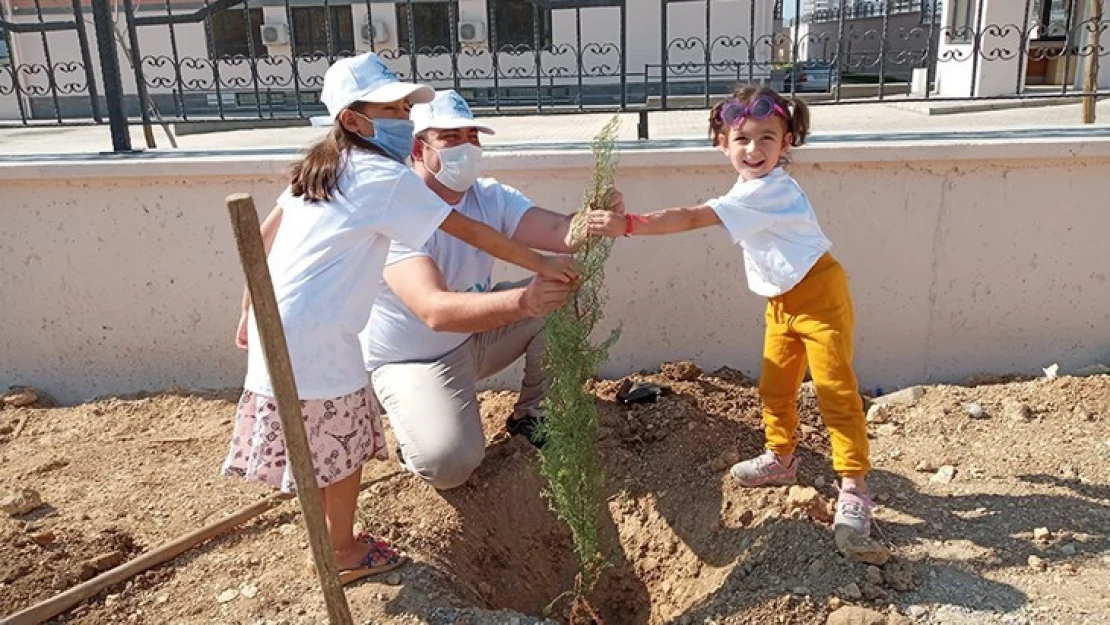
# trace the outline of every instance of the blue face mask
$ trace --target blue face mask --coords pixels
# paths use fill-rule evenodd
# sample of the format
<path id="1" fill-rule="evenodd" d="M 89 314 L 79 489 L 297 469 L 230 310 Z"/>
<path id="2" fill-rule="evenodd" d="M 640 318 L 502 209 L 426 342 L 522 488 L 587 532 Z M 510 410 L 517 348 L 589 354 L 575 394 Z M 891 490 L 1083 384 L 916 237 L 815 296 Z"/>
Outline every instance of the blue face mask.
<path id="1" fill-rule="evenodd" d="M 355 111 L 355 113 L 374 124 L 374 136 L 359 135 L 361 139 L 381 149 L 388 155 L 398 161 L 404 162 L 411 151 L 413 143 L 414 122 L 406 119 L 371 119 Z"/>

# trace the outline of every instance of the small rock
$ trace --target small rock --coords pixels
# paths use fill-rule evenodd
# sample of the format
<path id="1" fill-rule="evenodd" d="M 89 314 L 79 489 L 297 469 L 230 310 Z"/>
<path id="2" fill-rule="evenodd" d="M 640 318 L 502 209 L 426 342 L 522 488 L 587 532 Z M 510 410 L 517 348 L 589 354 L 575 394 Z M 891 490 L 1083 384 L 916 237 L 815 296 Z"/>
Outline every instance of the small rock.
<path id="1" fill-rule="evenodd" d="M 873 610 L 856 606 L 843 606 L 831 613 L 826 620 L 826 625 L 885 625 L 887 619 L 883 613 Z"/>
<path id="2" fill-rule="evenodd" d="M 912 567 L 907 564 L 896 562 L 890 562 L 883 568 L 883 580 L 887 586 L 898 592 L 909 592 L 914 590 L 916 586 Z"/>
<path id="3" fill-rule="evenodd" d="M 239 590 L 235 589 L 226 589 L 220 593 L 217 598 L 218 603 L 225 604 L 231 602 L 239 596 Z"/>
<path id="4" fill-rule="evenodd" d="M 0 397 L 0 404 L 16 407 L 24 407 L 29 406 L 37 402 L 39 398 L 37 393 L 34 389 L 26 388 L 12 390 Z"/>
<path id="5" fill-rule="evenodd" d="M 1066 556 L 1074 556 L 1077 552 L 1077 547 L 1073 544 L 1066 544 L 1060 547 L 1061 553 Z"/>
<path id="6" fill-rule="evenodd" d="M 856 583 L 852 582 L 840 588 L 838 592 L 843 598 L 852 601 L 859 601 L 862 597 L 862 591 Z"/>
<path id="7" fill-rule="evenodd" d="M 695 363 L 688 361 L 678 361 L 680 362 L 663 363 L 661 367 L 661 374 L 669 380 L 678 381 L 691 381 L 695 380 L 702 375 L 702 370 Z"/>
<path id="8" fill-rule="evenodd" d="M 880 397 L 872 400 L 872 404 L 887 405 L 899 405 L 912 406 L 924 395 L 925 389 L 920 386 L 912 386 Z"/>
<path id="9" fill-rule="evenodd" d="M 253 598 L 258 595 L 259 589 L 255 586 L 251 584 L 247 583 L 243 583 L 239 588 L 239 592 L 243 597 L 248 598 Z"/>
<path id="10" fill-rule="evenodd" d="M 169 600 L 169 594 L 159 594 L 155 599 L 155 604 L 166 604 Z"/>
<path id="11" fill-rule="evenodd" d="M 865 598 L 870 601 L 875 601 L 883 599 L 887 596 L 887 593 L 877 585 L 869 583 L 864 583 L 861 588 L 862 593 Z"/>
<path id="12" fill-rule="evenodd" d="M 1028 558 L 1028 566 L 1032 569 L 1036 571 L 1042 572 L 1047 569 L 1047 565 L 1043 559 L 1035 555 L 1030 555 Z"/>
<path id="13" fill-rule="evenodd" d="M 843 605 L 843 601 L 838 597 L 832 596 L 828 598 L 827 604 L 830 609 L 834 611 L 838 609 Z"/>
<path id="14" fill-rule="evenodd" d="M 1027 421 L 1032 418 L 1032 412 L 1029 406 L 1023 402 L 1012 398 L 1006 398 L 1003 402 L 1002 410 L 1004 418 L 1008 420 L 1022 422 Z"/>
<path id="15" fill-rule="evenodd" d="M 878 435 L 886 437 L 892 436 L 898 433 L 899 429 L 898 425 L 891 423 L 886 423 L 879 426 L 876 431 Z"/>
<path id="16" fill-rule="evenodd" d="M 38 492 L 32 489 L 21 489 L 0 499 L 0 510 L 12 517 L 18 516 L 26 514 L 43 505 L 41 498 Z"/>
<path id="17" fill-rule="evenodd" d="M 120 594 L 109 594 L 105 596 L 104 603 L 105 607 L 110 607 L 115 605 L 119 603 L 120 598 Z"/>
<path id="18" fill-rule="evenodd" d="M 389 574 L 386 578 L 386 584 L 393 586 L 399 586 L 402 581 L 402 577 L 400 573 L 393 572 Z"/>
<path id="19" fill-rule="evenodd" d="M 56 539 L 55 534 L 49 530 L 44 530 L 31 535 L 31 539 L 38 545 L 43 546 L 50 544 Z"/>
<path id="20" fill-rule="evenodd" d="M 493 595 L 493 587 L 487 582 L 483 581 L 478 584 L 478 588 L 479 594 L 483 597 L 487 598 Z"/>
<path id="21" fill-rule="evenodd" d="M 820 522 L 831 522 L 833 518 L 828 509 L 828 503 L 814 487 L 791 486 L 787 495 L 786 505 L 789 510 L 800 510 L 813 519 Z"/>
<path id="22" fill-rule="evenodd" d="M 919 605 L 912 605 L 907 608 L 907 614 L 911 617 L 915 619 L 920 619 L 924 617 L 928 614 L 928 609 L 923 606 Z"/>
<path id="23" fill-rule="evenodd" d="M 982 419 L 986 417 L 986 413 L 981 405 L 975 402 L 971 402 L 964 404 L 964 409 L 967 415 L 973 419 Z"/>
<path id="24" fill-rule="evenodd" d="M 882 569 L 873 565 L 868 566 L 866 575 L 868 583 L 876 585 L 880 585 L 884 582 Z"/>
<path id="25" fill-rule="evenodd" d="M 715 471 L 719 472 L 727 470 L 733 465 L 740 461 L 740 456 L 738 452 L 734 451 L 726 451 L 712 461 L 712 467 Z"/>
<path id="26" fill-rule="evenodd" d="M 824 488 L 827 484 L 827 479 L 822 476 L 817 476 L 814 480 L 814 486 L 817 488 Z"/>
<path id="27" fill-rule="evenodd" d="M 753 510 L 745 510 L 739 517 L 739 523 L 744 527 L 748 527 L 753 521 L 755 516 Z"/>
<path id="28" fill-rule="evenodd" d="M 937 471 L 937 467 L 931 461 L 927 460 L 920 460 L 915 466 L 915 471 L 926 473 L 933 473 Z"/>
<path id="29" fill-rule="evenodd" d="M 283 536 L 287 536 L 292 534 L 297 531 L 296 525 L 289 523 L 283 523 L 278 529 L 279 534 Z"/>
<path id="30" fill-rule="evenodd" d="M 862 536 L 850 528 L 841 527 L 836 529 L 835 538 L 839 551 L 850 560 L 880 566 L 886 564 L 890 558 L 890 553 L 887 548 L 870 538 Z"/>
<path id="31" fill-rule="evenodd" d="M 807 596 L 811 594 L 810 588 L 803 586 L 799 586 L 792 589 L 792 594 L 799 596 Z"/>
<path id="32" fill-rule="evenodd" d="M 944 465 L 931 477 L 931 481 L 946 484 L 951 482 L 954 478 L 956 474 L 956 467 L 949 465 Z"/>
<path id="33" fill-rule="evenodd" d="M 890 419 L 889 406 L 882 404 L 872 404 L 867 413 L 866 419 L 868 423 L 872 423 L 877 425 L 887 423 Z"/>
<path id="34" fill-rule="evenodd" d="M 1034 540 L 1039 541 L 1048 541 L 1052 539 L 1052 534 L 1050 530 L 1046 527 L 1040 527 L 1033 530 L 1033 536 Z"/>
<path id="35" fill-rule="evenodd" d="M 84 568 L 90 569 L 97 573 L 109 570 L 118 566 L 124 562 L 126 558 L 124 554 L 117 550 L 100 555 L 83 561 L 80 566 Z"/>

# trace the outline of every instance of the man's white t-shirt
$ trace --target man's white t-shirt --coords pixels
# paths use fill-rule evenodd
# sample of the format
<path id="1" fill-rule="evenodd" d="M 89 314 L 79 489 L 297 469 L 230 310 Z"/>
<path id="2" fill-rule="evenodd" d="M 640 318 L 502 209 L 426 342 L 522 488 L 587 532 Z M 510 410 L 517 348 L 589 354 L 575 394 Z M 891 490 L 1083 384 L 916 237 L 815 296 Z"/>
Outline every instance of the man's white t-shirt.
<path id="1" fill-rule="evenodd" d="M 367 326 L 361 337 L 364 351 L 364 365 L 368 371 L 389 363 L 432 361 L 445 355 L 470 338 L 470 333 L 437 332 L 431 329 L 408 308 L 383 280 Z M 390 265 L 416 257 L 430 257 L 443 275 L 449 290 L 457 292 L 486 292 L 490 290 L 494 257 L 442 231 L 437 231 L 424 246 L 407 245 L 402 240 L 391 244 L 386 264 Z M 534 204 L 518 190 L 486 178 L 477 181 L 466 193 L 462 201 L 452 208 L 464 215 L 494 228 L 507 237 L 513 236 L 523 216 Z"/>
<path id="2" fill-rule="evenodd" d="M 416 247 L 424 245 L 449 214 L 452 209 L 428 188 L 421 179 L 401 163 L 367 151 L 352 151 L 345 161 L 330 202 L 309 202 L 293 196 L 288 187 L 276 202 L 283 210 L 281 223 L 267 259 L 281 316 L 300 399 L 326 399 L 340 397 L 364 388 L 368 382 L 357 334 L 364 328 L 377 294 L 391 239 Z M 249 391 L 272 397 L 274 393 L 252 311 L 248 326 L 248 370 L 244 386 Z"/>
<path id="3" fill-rule="evenodd" d="M 751 291 L 766 297 L 775 297 L 787 292 L 799 283 L 820 258 L 831 248 L 831 243 L 823 233 L 810 202 L 797 182 L 780 167 L 763 177 L 747 181 L 740 179 L 726 195 L 706 202 L 717 214 L 735 242 L 743 247 L 747 279 Z"/>

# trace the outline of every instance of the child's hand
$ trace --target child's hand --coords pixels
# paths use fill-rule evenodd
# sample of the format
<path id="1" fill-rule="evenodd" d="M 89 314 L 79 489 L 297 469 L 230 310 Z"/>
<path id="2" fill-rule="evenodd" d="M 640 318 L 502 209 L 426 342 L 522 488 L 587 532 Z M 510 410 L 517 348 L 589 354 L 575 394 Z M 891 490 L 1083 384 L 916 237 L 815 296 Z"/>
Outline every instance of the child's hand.
<path id="1" fill-rule="evenodd" d="M 621 203 L 620 208 L 622 212 L 618 213 L 614 211 L 592 211 L 588 214 L 586 228 L 587 234 L 591 236 L 608 237 L 613 238 L 623 236 L 626 229 L 626 218 L 623 212 L 623 203 Z"/>
<path id="2" fill-rule="evenodd" d="M 546 278 L 563 282 L 573 282 L 579 277 L 578 268 L 573 257 L 569 256 L 549 256 L 544 258 L 542 267 L 538 273 L 542 276 Z"/>
<path id="3" fill-rule="evenodd" d="M 248 309 L 244 309 L 239 320 L 236 335 L 235 343 L 238 348 L 243 349 L 247 349 L 247 333 Z"/>

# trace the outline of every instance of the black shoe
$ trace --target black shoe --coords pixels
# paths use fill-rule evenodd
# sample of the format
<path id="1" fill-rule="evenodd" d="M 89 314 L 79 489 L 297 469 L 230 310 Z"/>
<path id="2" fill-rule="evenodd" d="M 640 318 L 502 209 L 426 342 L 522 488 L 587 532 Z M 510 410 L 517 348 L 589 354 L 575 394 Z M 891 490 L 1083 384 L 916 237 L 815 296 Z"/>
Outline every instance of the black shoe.
<path id="1" fill-rule="evenodd" d="M 528 414 L 527 416 L 516 418 L 510 417 L 506 423 L 506 427 L 510 435 L 522 435 L 526 437 L 532 445 L 541 450 L 546 442 L 546 437 L 542 434 L 541 421 L 546 417 L 533 414 Z"/>

